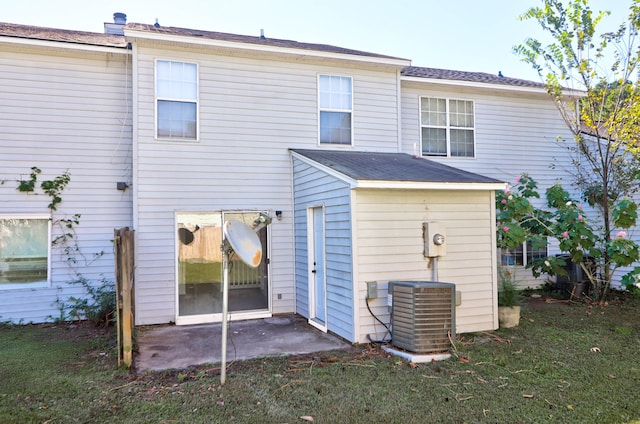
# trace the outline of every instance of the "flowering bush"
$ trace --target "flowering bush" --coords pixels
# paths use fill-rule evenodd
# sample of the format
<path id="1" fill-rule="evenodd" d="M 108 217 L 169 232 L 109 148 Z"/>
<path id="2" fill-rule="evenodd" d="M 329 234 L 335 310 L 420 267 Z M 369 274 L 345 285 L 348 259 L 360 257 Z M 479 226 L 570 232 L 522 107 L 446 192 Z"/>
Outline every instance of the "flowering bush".
<path id="1" fill-rule="evenodd" d="M 634 226 L 637 219 L 637 204 L 626 198 L 613 205 L 611 220 L 616 229 L 608 231 L 602 228 L 592 226 L 585 216 L 581 205 L 570 197 L 569 193 L 557 183 L 546 190 L 547 210 L 534 207 L 529 199 L 539 198 L 536 181 L 524 173 L 511 189 L 497 192 L 496 197 L 497 236 L 498 247 L 505 249 L 515 249 L 527 239 L 539 244 L 545 243 L 550 238 L 554 238 L 558 241 L 560 250 L 569 254 L 572 262 L 580 265 L 592 286 L 595 298 L 600 299 L 606 298 L 614 271 L 620 267 L 628 267 L 638 260 L 640 254 L 639 245 L 629 238 L 624 230 Z M 562 257 L 551 256 L 537 259 L 527 265 L 536 277 L 544 273 L 552 275 L 566 274 L 564 268 L 566 264 Z M 639 290 L 638 277 L 640 273 L 640 266 L 637 266 L 622 278 L 621 283 L 631 290 Z"/>

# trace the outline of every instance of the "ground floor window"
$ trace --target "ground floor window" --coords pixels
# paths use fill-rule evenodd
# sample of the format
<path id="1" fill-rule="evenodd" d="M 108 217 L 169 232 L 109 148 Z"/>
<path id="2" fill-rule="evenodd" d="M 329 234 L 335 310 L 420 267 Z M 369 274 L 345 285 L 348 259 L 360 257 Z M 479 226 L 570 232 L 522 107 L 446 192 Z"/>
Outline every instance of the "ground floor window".
<path id="1" fill-rule="evenodd" d="M 15 288 L 26 286 L 30 287 L 37 283 L 46 284 L 49 279 L 50 233 L 50 220 L 48 216 L 12 216 L 0 215 L 0 289 Z"/>
<path id="2" fill-rule="evenodd" d="M 178 316 L 185 316 L 217 314 L 222 313 L 223 276 L 222 235 L 223 223 L 228 220 L 238 220 L 250 226 L 261 216 L 258 211 L 218 212 L 177 212 L 176 217 L 178 308 Z M 229 312 L 264 310 L 269 308 L 268 262 L 267 247 L 267 228 L 262 228 L 257 233 L 262 244 L 262 260 L 258 268 L 251 268 L 234 255 L 229 258 Z"/>
<path id="3" fill-rule="evenodd" d="M 548 256 L 548 252 L 546 240 L 544 241 L 539 241 L 529 240 L 514 249 L 502 249 L 501 254 L 501 261 L 502 265 L 518 265 L 525 266 L 531 263 L 535 259 L 544 258 Z"/>

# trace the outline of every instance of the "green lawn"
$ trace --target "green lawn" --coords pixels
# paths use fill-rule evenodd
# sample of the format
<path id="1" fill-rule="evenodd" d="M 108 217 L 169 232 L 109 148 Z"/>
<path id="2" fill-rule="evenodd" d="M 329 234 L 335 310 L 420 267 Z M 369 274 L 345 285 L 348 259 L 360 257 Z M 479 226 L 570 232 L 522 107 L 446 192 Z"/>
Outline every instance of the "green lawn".
<path id="1" fill-rule="evenodd" d="M 216 282 L 221 283 L 223 278 L 221 262 L 180 262 L 180 270 L 184 269 L 184 277 L 186 282 L 190 284 L 199 283 L 207 283 Z M 236 275 L 241 275 L 244 279 L 260 281 L 260 269 L 250 267 L 239 260 L 231 260 L 229 271 L 230 281 L 233 282 Z"/>
<path id="2" fill-rule="evenodd" d="M 640 402 L 637 397 L 640 386 L 640 300 L 628 299 L 604 307 L 537 301 L 525 305 L 520 326 L 513 329 L 459 336 L 456 357 L 446 361 L 415 365 L 388 355 L 374 346 L 357 346 L 351 351 L 339 351 L 299 357 L 261 359 L 230 364 L 225 386 L 219 386 L 219 368 L 213 365 L 139 375 L 116 369 L 112 336 L 87 326 L 12 326 L 0 328 L 0 423 L 142 422 L 165 423 L 301 423 L 313 417 L 316 423 L 623 423 L 640 422 Z"/>

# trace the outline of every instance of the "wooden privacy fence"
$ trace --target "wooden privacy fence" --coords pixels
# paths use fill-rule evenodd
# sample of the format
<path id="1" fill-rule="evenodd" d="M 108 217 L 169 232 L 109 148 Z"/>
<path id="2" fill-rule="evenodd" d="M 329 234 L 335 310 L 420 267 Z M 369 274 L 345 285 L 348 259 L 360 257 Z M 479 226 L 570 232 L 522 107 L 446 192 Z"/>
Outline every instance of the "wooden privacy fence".
<path id="1" fill-rule="evenodd" d="M 124 363 L 129 368 L 132 364 L 133 334 L 134 314 L 134 231 L 126 227 L 114 230 L 114 250 L 117 304 L 118 358 L 118 367 Z"/>

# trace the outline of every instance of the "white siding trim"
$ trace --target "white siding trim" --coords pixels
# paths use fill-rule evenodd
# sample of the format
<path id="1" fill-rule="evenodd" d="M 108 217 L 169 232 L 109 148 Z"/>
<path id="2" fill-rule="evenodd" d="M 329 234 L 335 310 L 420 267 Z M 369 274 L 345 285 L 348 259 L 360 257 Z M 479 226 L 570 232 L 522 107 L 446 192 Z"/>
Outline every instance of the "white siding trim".
<path id="1" fill-rule="evenodd" d="M 492 262 L 493 263 L 492 270 L 492 281 L 497 283 L 492 285 L 492 291 L 493 323 L 494 329 L 497 329 L 499 326 L 498 317 L 497 288 L 498 276 L 497 265 L 498 261 L 497 244 L 497 238 L 492 236 L 491 245 L 492 243 L 491 250 L 493 259 Z M 496 224 L 496 208 L 492 206 L 491 211 L 491 224 Z M 495 191 L 491 193 L 491 204 L 495 205 Z"/>
<path id="2" fill-rule="evenodd" d="M 397 97 L 396 101 L 397 131 L 397 150 L 399 153 L 402 152 L 402 101 L 401 78 L 401 70 L 396 71 L 396 83 Z"/>
<path id="3" fill-rule="evenodd" d="M 507 188 L 509 184 L 500 182 L 492 183 L 464 183 L 442 182 L 426 182 L 404 181 L 383 181 L 357 180 L 355 188 L 393 189 L 431 190 L 478 190 L 482 191 L 491 190 L 503 190 Z"/>
<path id="4" fill-rule="evenodd" d="M 360 295 L 361 291 L 358 286 L 359 278 L 359 259 L 358 239 L 359 239 L 357 230 L 358 226 L 357 209 L 357 194 L 355 190 L 350 190 L 350 197 L 351 229 L 351 247 L 352 269 L 353 313 L 353 339 L 357 341 L 361 331 L 360 326 Z"/>

